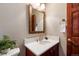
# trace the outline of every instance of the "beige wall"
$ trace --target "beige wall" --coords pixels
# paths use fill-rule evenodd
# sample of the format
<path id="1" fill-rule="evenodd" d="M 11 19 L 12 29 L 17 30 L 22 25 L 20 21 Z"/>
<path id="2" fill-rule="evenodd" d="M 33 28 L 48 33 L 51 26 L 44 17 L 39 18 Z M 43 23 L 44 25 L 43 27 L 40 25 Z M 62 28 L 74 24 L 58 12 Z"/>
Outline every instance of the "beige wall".
<path id="1" fill-rule="evenodd" d="M 60 35 L 60 24 L 62 19 L 66 19 L 66 4 L 64 3 L 53 3 L 51 4 L 46 4 L 46 8 L 47 6 L 46 11 L 46 34 L 49 35 L 59 35 L 61 39 L 60 40 L 60 47 L 59 52 L 60 50 L 60 55 L 66 55 L 66 36 L 61 33 Z"/>
<path id="2" fill-rule="evenodd" d="M 10 36 L 13 40 L 16 40 L 17 44 L 17 46 L 21 48 L 21 55 L 24 55 L 25 51 L 23 43 L 23 39 L 25 39 L 25 37 L 38 36 L 36 33 L 36 35 L 34 34 L 28 34 L 28 23 L 29 25 L 28 20 L 28 6 L 25 5 L 27 4 L 0 4 L 0 36 L 4 34 L 6 34 Z M 46 10 L 46 34 L 49 35 L 59 35 L 59 27 L 60 29 L 59 25 L 60 21 L 64 18 L 66 19 L 66 15 L 65 11 L 66 7 L 66 4 L 47 4 L 46 7 L 47 7 Z M 65 53 L 64 51 L 63 53 L 63 50 L 65 51 L 64 48 L 65 50 L 66 45 L 65 43 L 62 47 L 63 49 L 62 51 L 62 49 L 61 48 L 62 53 L 66 54 Z M 62 44 L 61 42 L 62 45 L 65 41 L 66 42 L 64 38 L 63 41 L 64 39 L 63 43 L 61 39 Z"/>
<path id="3" fill-rule="evenodd" d="M 5 34 L 9 35 L 13 40 L 16 40 L 17 46 L 20 47 L 21 51 L 21 55 L 24 55 L 25 51 L 23 43 L 23 39 L 24 41 L 25 37 L 38 36 L 36 33 L 36 35 L 32 34 L 28 34 L 28 6 L 25 5 L 27 4 L 14 4 L 10 3 L 12 4 L 0 4 L 0 36 L 4 35 Z"/>
<path id="4" fill-rule="evenodd" d="M 60 3 L 51 3 L 53 4 L 49 3 L 51 4 L 46 4 L 46 8 L 47 6 L 46 11 L 46 31 L 48 35 L 58 35 L 60 30 L 60 23 L 63 18 L 65 19 L 66 17 L 66 9 L 65 11 L 66 7 L 66 4 Z"/>
<path id="5" fill-rule="evenodd" d="M 0 33 L 2 32 L 2 34 L 4 34 L 9 35 L 14 41 L 15 39 L 17 43 L 17 47 L 18 45 L 20 47 L 22 52 L 21 51 L 21 55 L 23 55 L 23 51 L 25 50 L 22 50 L 23 46 L 23 39 L 25 38 L 26 32 L 26 28 L 27 30 L 26 25 L 26 21 L 28 18 L 27 17 L 27 13 L 26 15 L 27 11 L 26 8 L 27 8 L 26 4 L 0 4 L 0 30 L 1 28 Z"/>

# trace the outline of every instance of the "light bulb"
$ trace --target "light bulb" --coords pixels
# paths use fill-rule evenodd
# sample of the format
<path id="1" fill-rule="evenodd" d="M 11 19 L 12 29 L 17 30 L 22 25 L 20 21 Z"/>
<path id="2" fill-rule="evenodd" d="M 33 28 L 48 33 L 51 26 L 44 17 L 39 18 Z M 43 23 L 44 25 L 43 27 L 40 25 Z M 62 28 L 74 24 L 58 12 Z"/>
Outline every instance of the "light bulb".
<path id="1" fill-rule="evenodd" d="M 44 8 L 45 10 L 45 4 L 41 4 L 40 8 L 43 10 Z"/>
<path id="2" fill-rule="evenodd" d="M 36 8 L 40 7 L 40 3 L 32 3 L 31 6 L 32 4 L 33 8 L 38 9 Z"/>
<path id="3" fill-rule="evenodd" d="M 45 4 L 41 4 L 39 8 L 37 9 L 40 11 L 44 11 L 45 9 Z"/>

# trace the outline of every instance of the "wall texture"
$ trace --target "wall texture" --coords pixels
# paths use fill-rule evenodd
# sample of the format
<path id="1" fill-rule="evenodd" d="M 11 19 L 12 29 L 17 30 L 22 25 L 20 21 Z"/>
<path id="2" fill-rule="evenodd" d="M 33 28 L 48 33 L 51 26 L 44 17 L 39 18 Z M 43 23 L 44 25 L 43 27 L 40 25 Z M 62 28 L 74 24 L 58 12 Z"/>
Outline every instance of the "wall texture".
<path id="1" fill-rule="evenodd" d="M 60 3 L 49 3 L 51 4 L 46 4 L 46 31 L 48 35 L 58 35 L 60 31 L 60 23 L 63 18 L 65 19 L 66 17 L 66 4 Z"/>
<path id="2" fill-rule="evenodd" d="M 36 35 L 38 34 L 27 34 L 29 33 L 28 30 L 28 25 L 29 27 L 28 23 L 29 25 L 28 21 L 29 23 L 28 18 L 28 6 L 25 4 L 20 4 L 16 3 L 18 4 L 14 4 L 10 3 L 12 4 L 0 4 L 0 36 L 4 35 L 4 34 L 8 35 L 14 40 L 16 40 L 17 46 L 20 47 L 21 51 L 21 55 L 24 55 L 25 53 L 25 49 L 23 44 L 23 40 L 27 37 L 37 36 L 41 34 Z"/>
<path id="3" fill-rule="evenodd" d="M 51 4 L 46 4 L 46 34 L 49 35 L 59 35 L 61 39 L 60 40 L 60 55 L 66 55 L 66 38 L 65 40 L 66 37 L 61 33 L 60 35 L 60 26 L 62 19 L 66 19 L 66 4 L 64 3 L 51 3 L 53 4 L 49 3 Z M 63 38 L 63 36 L 64 36 L 64 37 Z"/>
<path id="4" fill-rule="evenodd" d="M 24 55 L 25 51 L 24 45 L 23 44 L 23 40 L 27 37 L 38 36 L 41 34 L 28 34 L 28 23 L 29 25 L 28 20 L 28 6 L 25 4 L 14 4 L 10 3 L 12 4 L 0 4 L 0 36 L 4 35 L 5 34 L 9 35 L 13 40 L 16 40 L 18 48 L 19 46 L 21 50 L 21 55 Z M 66 4 L 62 4 L 56 3 L 58 4 L 53 3 L 55 4 L 46 4 L 46 34 L 49 35 L 59 35 L 59 31 L 60 27 L 59 26 L 61 25 L 59 25 L 62 19 L 65 18 L 66 20 Z M 64 54 L 66 53 L 62 51 L 64 50 L 65 51 L 64 49 L 66 48 L 66 44 L 63 44 L 65 45 L 61 46 L 63 49 L 61 49 L 62 53 L 64 53 Z M 61 42 L 62 45 L 64 42 L 66 43 L 66 41 L 64 38 L 63 41 L 61 39 L 62 44 Z"/>
<path id="5" fill-rule="evenodd" d="M 4 34 L 8 35 L 14 40 L 16 40 L 18 48 L 19 47 L 20 47 L 22 52 L 21 53 L 22 56 L 24 54 L 24 50 L 21 48 L 24 48 L 23 43 L 23 39 L 25 38 L 26 34 L 26 21 L 28 18 L 27 19 L 27 14 L 25 13 L 28 13 L 26 9 L 27 8 L 26 4 L 0 4 L 0 35 L 4 35 Z"/>

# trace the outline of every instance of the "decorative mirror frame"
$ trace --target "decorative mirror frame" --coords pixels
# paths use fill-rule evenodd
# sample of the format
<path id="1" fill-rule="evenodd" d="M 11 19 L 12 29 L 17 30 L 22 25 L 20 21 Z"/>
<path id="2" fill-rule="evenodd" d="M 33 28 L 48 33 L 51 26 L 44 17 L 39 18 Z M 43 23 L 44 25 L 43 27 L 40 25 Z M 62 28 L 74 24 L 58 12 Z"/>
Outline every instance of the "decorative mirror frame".
<path id="1" fill-rule="evenodd" d="M 43 21 L 43 31 L 32 31 L 32 25 L 31 27 L 32 21 L 31 23 L 32 18 L 31 15 L 32 17 L 32 12 L 31 12 L 33 8 L 31 5 L 28 5 L 28 10 L 29 22 L 29 34 L 41 33 L 45 33 L 45 16 L 46 16 L 44 11 L 38 11 L 41 12 L 44 14 Z M 29 8 L 32 7 L 31 9 Z"/>

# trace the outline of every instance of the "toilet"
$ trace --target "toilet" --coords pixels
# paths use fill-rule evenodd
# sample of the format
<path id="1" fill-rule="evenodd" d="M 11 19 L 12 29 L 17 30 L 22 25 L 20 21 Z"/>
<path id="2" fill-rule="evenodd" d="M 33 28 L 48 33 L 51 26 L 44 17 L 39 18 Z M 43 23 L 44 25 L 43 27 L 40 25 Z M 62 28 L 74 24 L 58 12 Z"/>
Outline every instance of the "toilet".
<path id="1" fill-rule="evenodd" d="M 18 56 L 20 53 L 20 48 L 16 48 L 12 49 L 6 54 L 0 55 L 3 56 Z"/>

